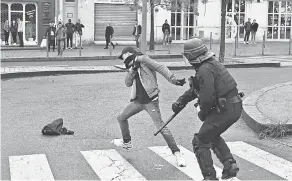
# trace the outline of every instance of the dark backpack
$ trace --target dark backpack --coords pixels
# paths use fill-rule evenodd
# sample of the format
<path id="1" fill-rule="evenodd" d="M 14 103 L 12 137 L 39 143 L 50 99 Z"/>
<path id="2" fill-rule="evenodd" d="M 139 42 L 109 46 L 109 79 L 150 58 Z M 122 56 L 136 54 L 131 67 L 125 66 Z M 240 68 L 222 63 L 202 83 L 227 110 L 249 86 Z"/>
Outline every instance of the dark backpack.
<path id="1" fill-rule="evenodd" d="M 65 134 L 70 135 L 74 134 L 74 132 L 66 129 L 67 128 L 63 127 L 63 120 L 64 119 L 60 118 L 55 120 L 51 123 L 46 125 L 42 130 L 42 134 L 45 135 L 58 135 Z"/>

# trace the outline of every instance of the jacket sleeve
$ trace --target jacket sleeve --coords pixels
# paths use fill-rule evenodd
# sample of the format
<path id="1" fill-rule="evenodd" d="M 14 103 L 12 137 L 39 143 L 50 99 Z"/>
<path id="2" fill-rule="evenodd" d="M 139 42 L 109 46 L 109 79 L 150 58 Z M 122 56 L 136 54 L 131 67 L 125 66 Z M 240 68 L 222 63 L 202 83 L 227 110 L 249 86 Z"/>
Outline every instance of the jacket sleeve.
<path id="1" fill-rule="evenodd" d="M 214 96 L 215 92 L 214 83 L 214 76 L 211 70 L 209 69 L 208 69 L 207 65 L 202 65 L 199 70 L 199 72 L 197 76 L 199 84 L 199 103 L 201 111 L 201 112 L 203 115 L 204 116 L 208 115 L 209 112 L 213 106 L 215 98 Z"/>
<path id="2" fill-rule="evenodd" d="M 195 94 L 190 90 L 186 90 L 188 91 L 185 91 L 183 95 L 180 96 L 177 101 L 178 102 L 182 103 L 184 105 L 188 104 L 188 103 L 197 98 L 196 94 Z"/>
<path id="3" fill-rule="evenodd" d="M 158 63 L 158 62 L 153 60 L 146 55 L 142 55 L 137 58 L 137 61 L 144 64 L 149 68 L 154 71 L 158 72 L 159 73 L 167 79 L 170 83 L 175 84 L 176 80 L 177 80 L 175 76 L 167 67 L 163 65 Z"/>
<path id="4" fill-rule="evenodd" d="M 165 27 L 164 23 L 162 27 L 162 31 L 164 34 Z"/>
<path id="5" fill-rule="evenodd" d="M 131 87 L 133 84 L 133 82 L 137 73 L 137 71 L 135 71 L 131 69 L 130 69 L 125 78 L 125 83 L 127 87 Z"/>

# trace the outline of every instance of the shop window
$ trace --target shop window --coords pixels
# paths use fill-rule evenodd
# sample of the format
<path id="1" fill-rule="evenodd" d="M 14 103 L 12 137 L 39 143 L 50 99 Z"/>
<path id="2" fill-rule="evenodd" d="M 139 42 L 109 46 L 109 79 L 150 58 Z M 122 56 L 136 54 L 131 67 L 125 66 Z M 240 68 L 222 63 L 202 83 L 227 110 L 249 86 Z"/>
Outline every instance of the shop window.
<path id="1" fill-rule="evenodd" d="M 6 25 L 4 24 L 9 25 L 8 18 L 8 5 L 4 3 L 1 3 L 1 25 L 2 29 L 6 30 L 5 29 L 8 27 L 6 26 L 4 26 Z M 1 31 L 1 40 L 3 41 L 5 40 L 5 36 L 4 31 Z M 9 30 L 8 31 L 9 33 Z"/>
<path id="2" fill-rule="evenodd" d="M 246 7 L 245 0 L 229 0 L 227 4 L 227 10 L 226 8 L 227 13 L 226 22 L 226 38 L 233 38 L 236 36 L 236 32 L 238 34 L 239 38 L 243 38 L 244 36 L 244 28 L 243 26 L 245 22 L 245 13 Z"/>
<path id="3" fill-rule="evenodd" d="M 15 3 L 11 5 L 11 11 L 23 11 L 23 5 L 18 3 Z"/>
<path id="4" fill-rule="evenodd" d="M 36 40 L 36 6 L 33 4 L 26 4 L 25 7 L 25 37 L 26 41 L 27 41 L 31 42 Z"/>
<path id="5" fill-rule="evenodd" d="M 65 0 L 65 2 L 75 2 L 75 0 Z"/>
<path id="6" fill-rule="evenodd" d="M 268 14 L 268 27 L 267 38 L 270 39 L 286 39 L 290 38 L 291 28 L 291 15 L 292 17 L 291 6 L 292 5 L 291 1 L 269 1 Z"/>

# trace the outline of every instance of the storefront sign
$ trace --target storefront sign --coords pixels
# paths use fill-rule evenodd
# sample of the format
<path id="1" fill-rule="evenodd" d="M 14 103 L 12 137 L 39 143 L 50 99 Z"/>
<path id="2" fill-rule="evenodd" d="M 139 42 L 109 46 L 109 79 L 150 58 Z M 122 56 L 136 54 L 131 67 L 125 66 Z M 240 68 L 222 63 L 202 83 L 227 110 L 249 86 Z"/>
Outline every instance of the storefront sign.
<path id="1" fill-rule="evenodd" d="M 129 1 L 130 0 L 94 0 L 94 3 L 102 3 L 117 4 L 123 4 Z"/>
<path id="2" fill-rule="evenodd" d="M 42 5 L 43 14 L 42 19 L 42 24 L 44 25 L 48 25 L 50 23 L 51 19 L 51 13 L 50 15 L 51 11 L 51 3 L 47 2 L 43 2 Z"/>

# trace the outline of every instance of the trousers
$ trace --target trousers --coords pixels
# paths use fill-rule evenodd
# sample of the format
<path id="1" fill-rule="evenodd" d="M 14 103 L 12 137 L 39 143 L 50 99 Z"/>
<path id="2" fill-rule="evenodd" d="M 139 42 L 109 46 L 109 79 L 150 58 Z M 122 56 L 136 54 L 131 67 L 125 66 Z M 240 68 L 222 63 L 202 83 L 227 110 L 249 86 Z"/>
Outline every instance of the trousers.
<path id="1" fill-rule="evenodd" d="M 211 149 L 223 165 L 226 160 L 233 160 L 234 164 L 235 161 L 227 145 L 221 135 L 223 133 L 231 126 L 236 122 L 237 122 L 241 115 L 242 111 L 242 102 L 238 103 L 228 103 L 224 112 L 218 113 L 214 110 L 206 117 L 198 133 L 195 134 L 193 140 L 192 139 L 193 150 L 196 155 L 202 174 L 206 179 L 206 177 L 215 178 L 216 174 L 215 168 L 213 166 L 213 161 L 211 155 Z M 216 120 L 220 121 L 220 125 L 214 124 Z"/>
<path id="2" fill-rule="evenodd" d="M 159 129 L 164 123 L 161 116 L 159 105 L 159 101 L 158 99 L 146 104 L 140 104 L 139 102 L 135 101 L 129 103 L 122 111 L 117 118 L 118 119 L 123 138 L 124 142 L 128 142 L 131 141 L 131 138 L 129 126 L 128 119 L 132 116 L 142 111 L 142 110 L 146 110 L 152 119 L 156 127 Z M 167 127 L 164 127 L 161 132 L 161 133 L 165 140 L 169 148 L 171 149 L 172 153 L 174 153 L 180 150 L 177 145 L 170 131 Z"/>

